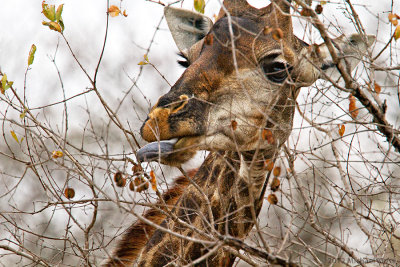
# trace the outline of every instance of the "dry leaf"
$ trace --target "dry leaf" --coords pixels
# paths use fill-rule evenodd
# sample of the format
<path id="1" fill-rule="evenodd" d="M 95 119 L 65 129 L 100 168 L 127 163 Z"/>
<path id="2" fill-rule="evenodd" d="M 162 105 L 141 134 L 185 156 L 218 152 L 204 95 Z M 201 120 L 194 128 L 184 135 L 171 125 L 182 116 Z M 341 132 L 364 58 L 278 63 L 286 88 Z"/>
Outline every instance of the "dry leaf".
<path id="1" fill-rule="evenodd" d="M 340 136 L 343 136 L 345 131 L 345 125 L 341 125 L 339 128 L 338 132 Z"/>
<path id="2" fill-rule="evenodd" d="M 129 15 L 125 12 L 127 11 L 125 9 L 122 14 L 123 14 L 124 17 L 127 17 Z"/>
<path id="3" fill-rule="evenodd" d="M 151 170 L 150 173 L 150 183 L 152 187 L 153 190 L 156 191 L 157 191 L 157 189 L 156 178 L 153 170 Z"/>
<path id="4" fill-rule="evenodd" d="M 398 25 L 395 30 L 394 35 L 394 39 L 396 40 L 400 38 L 400 25 Z"/>
<path id="5" fill-rule="evenodd" d="M 395 26 L 397 26 L 398 22 L 398 16 L 396 14 L 390 13 L 388 15 L 389 22 L 393 24 Z"/>
<path id="6" fill-rule="evenodd" d="M 278 199 L 275 194 L 272 194 L 268 195 L 267 199 L 270 204 L 275 205 L 278 203 Z"/>
<path id="7" fill-rule="evenodd" d="M 109 13 L 111 17 L 115 17 L 119 15 L 121 13 L 120 9 L 116 6 L 115 5 L 111 5 L 108 10 L 108 14 Z"/>
<path id="8" fill-rule="evenodd" d="M 359 111 L 357 110 L 356 103 L 356 98 L 352 95 L 350 95 L 349 98 L 349 111 L 352 118 L 355 119 L 357 118 L 358 114 Z"/>
<path id="9" fill-rule="evenodd" d="M 378 94 L 379 95 L 381 91 L 381 86 L 375 82 L 374 85 L 374 89 L 377 95 Z"/>

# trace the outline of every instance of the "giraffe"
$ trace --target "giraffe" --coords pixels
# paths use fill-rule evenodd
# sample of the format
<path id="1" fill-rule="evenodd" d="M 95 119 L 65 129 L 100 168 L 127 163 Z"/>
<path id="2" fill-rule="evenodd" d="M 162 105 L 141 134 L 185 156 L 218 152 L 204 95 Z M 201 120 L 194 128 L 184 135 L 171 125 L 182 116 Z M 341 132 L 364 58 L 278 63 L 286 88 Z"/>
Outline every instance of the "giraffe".
<path id="1" fill-rule="evenodd" d="M 296 37 L 293 32 L 289 0 L 274 0 L 266 7 L 259 9 L 250 6 L 246 0 L 225 0 L 215 23 L 202 14 L 168 6 L 164 11 L 167 22 L 175 42 L 185 60 L 180 63 L 187 68 L 168 93 L 162 96 L 151 110 L 140 131 L 143 139 L 150 142 L 136 153 L 140 161 L 155 160 L 167 165 L 178 166 L 190 159 L 199 150 L 209 150 L 208 155 L 198 170 L 176 180 L 175 185 L 166 192 L 157 204 L 158 209 L 151 209 L 143 216 L 157 225 L 157 229 L 139 220 L 129 228 L 104 266 L 155 266 L 196 264 L 200 266 L 233 266 L 236 256 L 224 241 L 224 235 L 243 240 L 253 227 L 262 206 L 267 182 L 268 172 L 265 162 L 276 158 L 282 145 L 287 141 L 292 129 L 296 98 L 301 87 L 310 86 L 319 78 L 340 77 L 325 44 L 308 44 Z M 350 71 L 361 61 L 362 55 L 375 40 L 374 36 L 353 34 L 349 37 L 342 36 L 333 40 L 335 48 Z"/>

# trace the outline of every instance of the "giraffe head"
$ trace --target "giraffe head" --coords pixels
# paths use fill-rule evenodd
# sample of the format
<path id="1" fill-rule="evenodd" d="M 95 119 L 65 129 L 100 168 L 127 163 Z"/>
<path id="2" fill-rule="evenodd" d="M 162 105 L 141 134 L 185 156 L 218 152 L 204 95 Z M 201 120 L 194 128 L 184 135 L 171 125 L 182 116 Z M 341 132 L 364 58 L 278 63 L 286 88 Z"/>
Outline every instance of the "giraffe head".
<path id="1" fill-rule="evenodd" d="M 290 2 L 283 0 L 276 0 L 266 7 L 259 9 L 250 6 L 246 0 L 225 0 L 217 19 L 214 25 L 208 17 L 191 11 L 169 7 L 165 7 L 165 16 L 173 37 L 179 49 L 186 60 L 187 69 L 166 94 L 162 96 L 151 110 L 141 129 L 142 138 L 150 143 L 137 152 L 140 160 L 158 160 L 169 165 L 178 165 L 190 159 L 197 150 L 224 150 L 247 151 L 259 149 L 276 149 L 287 140 L 292 128 L 295 100 L 301 87 L 310 85 L 320 78 L 337 76 L 337 71 L 324 44 L 316 45 L 309 45 L 294 36 L 290 11 Z M 351 70 L 358 64 L 363 54 L 376 38 L 369 36 L 365 39 L 358 35 L 335 38 L 334 43 L 339 55 L 346 58 L 347 65 Z"/>

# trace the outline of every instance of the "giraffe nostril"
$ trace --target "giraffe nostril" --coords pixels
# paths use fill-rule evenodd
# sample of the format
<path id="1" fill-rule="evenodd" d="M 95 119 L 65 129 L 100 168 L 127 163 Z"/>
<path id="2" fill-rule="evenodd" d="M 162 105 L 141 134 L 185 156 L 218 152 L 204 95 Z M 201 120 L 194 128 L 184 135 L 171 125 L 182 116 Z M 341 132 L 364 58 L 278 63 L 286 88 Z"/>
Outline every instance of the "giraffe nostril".
<path id="1" fill-rule="evenodd" d="M 180 110 L 188 103 L 189 97 L 186 95 L 182 95 L 178 98 L 180 99 L 171 105 L 171 112 L 174 113 L 178 112 Z"/>

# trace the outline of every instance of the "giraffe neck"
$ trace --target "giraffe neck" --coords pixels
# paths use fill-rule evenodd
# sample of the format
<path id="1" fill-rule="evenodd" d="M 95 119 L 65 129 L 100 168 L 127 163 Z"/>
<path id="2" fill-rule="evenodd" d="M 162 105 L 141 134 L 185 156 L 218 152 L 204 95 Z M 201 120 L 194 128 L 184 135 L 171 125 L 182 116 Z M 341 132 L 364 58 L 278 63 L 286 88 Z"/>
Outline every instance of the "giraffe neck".
<path id="1" fill-rule="evenodd" d="M 267 172 L 264 163 L 267 158 L 273 158 L 271 152 L 258 151 L 242 153 L 230 152 L 211 152 L 205 160 L 193 179 L 197 186 L 190 184 L 176 204 L 176 206 L 172 212 L 187 225 L 180 223 L 176 220 L 169 218 L 160 225 L 182 235 L 198 239 L 207 240 L 206 236 L 212 232 L 211 226 L 222 235 L 227 234 L 234 237 L 241 238 L 245 237 L 251 229 L 262 205 L 264 192 L 263 188 Z M 210 249 L 201 243 L 185 240 L 160 230 L 156 230 L 143 251 L 138 261 L 138 266 L 162 266 L 173 261 L 179 265 L 188 263 L 202 256 Z M 206 258 L 208 266 L 230 266 L 236 258 L 220 248 L 213 256 Z M 213 219 L 210 218 L 210 206 Z M 199 234 L 203 231 L 206 235 Z M 212 226 L 209 222 L 214 222 Z"/>

